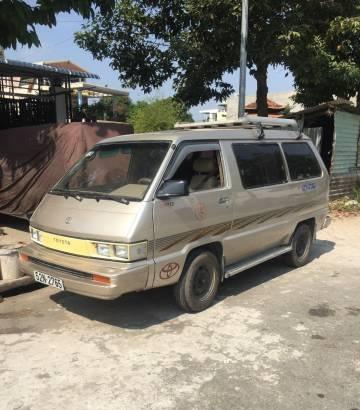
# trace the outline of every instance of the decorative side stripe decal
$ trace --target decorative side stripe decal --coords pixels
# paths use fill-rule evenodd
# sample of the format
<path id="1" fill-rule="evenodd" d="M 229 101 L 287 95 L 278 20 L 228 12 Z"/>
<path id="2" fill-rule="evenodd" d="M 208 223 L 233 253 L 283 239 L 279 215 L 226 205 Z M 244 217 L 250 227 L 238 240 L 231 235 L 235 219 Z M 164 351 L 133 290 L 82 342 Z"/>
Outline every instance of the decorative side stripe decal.
<path id="1" fill-rule="evenodd" d="M 248 217 L 240 218 L 233 221 L 229 221 L 219 224 L 208 226 L 210 227 L 201 228 L 165 237 L 155 240 L 155 251 L 159 252 L 163 252 L 183 242 L 190 243 L 200 239 L 206 236 L 213 236 L 220 235 L 226 232 L 239 230 L 254 224 L 260 224 L 272 219 L 278 219 L 290 213 L 297 212 L 310 208 L 317 204 L 319 202 L 314 202 L 306 204 L 283 208 L 279 210 L 274 210 L 258 214 Z"/>

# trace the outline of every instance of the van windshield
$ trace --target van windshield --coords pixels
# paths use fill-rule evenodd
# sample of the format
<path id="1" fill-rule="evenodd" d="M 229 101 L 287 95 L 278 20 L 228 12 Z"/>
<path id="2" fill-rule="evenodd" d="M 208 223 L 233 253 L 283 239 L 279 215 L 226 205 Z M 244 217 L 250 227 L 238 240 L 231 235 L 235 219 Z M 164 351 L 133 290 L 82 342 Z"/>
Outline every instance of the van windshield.
<path id="1" fill-rule="evenodd" d="M 56 194 L 71 195 L 75 193 L 81 197 L 83 193 L 84 197 L 90 194 L 99 194 L 99 198 L 108 195 L 115 198 L 119 197 L 131 200 L 142 200 L 148 188 L 152 182 L 168 150 L 170 143 L 166 142 L 126 142 L 108 145 L 101 145 L 88 152 L 60 181 L 51 192 Z"/>

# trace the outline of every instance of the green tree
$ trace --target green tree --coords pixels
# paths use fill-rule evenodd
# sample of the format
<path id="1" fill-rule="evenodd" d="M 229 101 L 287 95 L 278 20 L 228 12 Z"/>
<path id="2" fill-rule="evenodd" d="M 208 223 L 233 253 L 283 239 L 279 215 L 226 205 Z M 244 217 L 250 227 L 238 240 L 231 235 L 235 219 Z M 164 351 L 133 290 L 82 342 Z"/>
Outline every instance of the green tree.
<path id="1" fill-rule="evenodd" d="M 332 100 L 334 95 L 341 98 L 346 99 L 357 96 L 357 105 L 360 109 L 360 17 L 350 18 L 337 17 L 330 22 L 323 36 L 306 33 L 292 32 L 287 47 L 289 68 L 293 72 L 297 92 L 296 101 L 306 106 L 310 106 Z M 301 50 L 300 54 L 295 50 Z"/>
<path id="2" fill-rule="evenodd" d="M 117 0 L 112 14 L 97 13 L 76 36 L 76 40 L 80 47 L 90 51 L 96 59 L 110 58 L 112 68 L 119 71 L 120 80 L 130 87 L 140 86 L 144 92 L 149 92 L 171 79 L 178 99 L 190 106 L 205 102 L 211 99 L 222 100 L 234 92 L 233 86 L 223 80 L 224 73 L 236 71 L 239 64 L 241 2 L 237 0 L 159 0 L 155 2 L 148 0 Z M 293 31 L 321 36 L 328 29 L 329 23 L 337 16 L 351 17 L 357 10 L 360 0 L 334 0 L 330 1 L 316 0 L 250 0 L 249 5 L 249 22 L 248 65 L 250 72 L 257 80 L 257 92 L 258 114 L 267 116 L 267 74 L 269 66 L 281 64 L 290 65 L 287 60 L 291 53 L 283 52 Z M 303 60 L 301 64 L 308 63 Z"/>
<path id="3" fill-rule="evenodd" d="M 185 108 L 182 104 L 170 98 L 165 99 L 157 99 L 151 102 L 141 101 L 138 102 L 131 107 L 130 116 L 130 121 L 134 127 L 134 131 L 138 133 L 157 131 L 172 129 L 176 122 L 192 121 L 192 118 Z"/>
<path id="4" fill-rule="evenodd" d="M 61 12 L 69 12 L 74 11 L 85 18 L 90 18 L 94 13 L 93 6 L 101 13 L 105 15 L 113 5 L 113 0 L 37 0 L 33 6 L 24 1 L 20 0 L 0 0 L 0 45 L 4 48 L 16 48 L 18 43 L 22 45 L 33 46 L 40 46 L 40 41 L 37 35 L 35 25 L 43 25 L 51 27 L 56 26 L 56 15 Z"/>
<path id="5" fill-rule="evenodd" d="M 102 120 L 106 118 L 107 120 L 112 121 L 124 122 L 128 121 L 130 108 L 132 104 L 130 99 L 126 96 L 118 96 L 114 97 L 104 97 L 95 103 L 87 106 L 86 112 L 89 117 L 95 116 L 98 120 Z"/>

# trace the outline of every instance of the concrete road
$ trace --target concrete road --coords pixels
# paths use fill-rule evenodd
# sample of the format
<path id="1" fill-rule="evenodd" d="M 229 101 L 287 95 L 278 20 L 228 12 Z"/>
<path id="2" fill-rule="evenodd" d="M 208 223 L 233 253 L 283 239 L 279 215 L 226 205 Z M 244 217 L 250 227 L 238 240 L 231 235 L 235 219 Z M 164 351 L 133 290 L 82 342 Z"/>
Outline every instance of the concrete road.
<path id="1" fill-rule="evenodd" d="M 0 306 L 0 408 L 5 410 L 100 409 L 247 409 L 313 409 L 354 410 L 360 407 L 360 217 L 337 221 L 326 231 L 320 233 L 310 262 L 306 267 L 294 270 L 284 267 L 280 259 L 265 264 L 224 282 L 215 306 L 197 315 L 184 314 L 174 306 L 170 289 L 162 289 L 127 296 L 115 301 L 103 302 L 46 288 L 6 298 Z"/>

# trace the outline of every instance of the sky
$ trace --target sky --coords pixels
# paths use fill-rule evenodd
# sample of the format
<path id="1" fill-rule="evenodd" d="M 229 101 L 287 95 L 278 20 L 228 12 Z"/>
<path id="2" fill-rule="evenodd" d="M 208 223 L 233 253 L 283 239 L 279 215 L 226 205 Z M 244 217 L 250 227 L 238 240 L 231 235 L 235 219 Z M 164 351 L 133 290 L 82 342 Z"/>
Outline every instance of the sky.
<path id="1" fill-rule="evenodd" d="M 60 13 L 57 18 L 57 26 L 52 28 L 41 26 L 37 26 L 37 31 L 42 46 L 38 48 L 34 47 L 31 48 L 19 46 L 17 50 L 7 49 L 5 53 L 6 58 L 30 62 L 34 62 L 54 60 L 70 60 L 92 73 L 100 75 L 100 80 L 91 80 L 91 82 L 101 85 L 106 85 L 111 88 L 120 89 L 124 89 L 118 78 L 118 73 L 110 68 L 109 64 L 109 60 L 98 61 L 93 59 L 91 53 L 79 48 L 74 42 L 74 33 L 81 29 L 82 18 L 78 15 L 74 13 Z M 286 72 L 280 67 L 269 70 L 269 93 L 285 92 L 293 89 L 292 85 L 293 81 L 291 75 L 285 77 Z M 150 94 L 145 94 L 139 89 L 125 89 L 130 93 L 130 98 L 134 101 L 145 99 L 158 98 L 165 98 L 174 94 L 170 80 L 160 88 L 154 91 Z M 192 107 L 191 112 L 195 120 L 200 120 L 202 117 L 198 110 L 209 108 L 216 108 L 217 103 L 214 101 L 210 101 L 202 106 Z M 238 90 L 239 78 L 239 72 L 224 75 L 224 80 L 232 84 L 235 90 Z M 256 82 L 248 73 L 247 78 L 247 95 L 254 95 L 256 92 Z"/>

